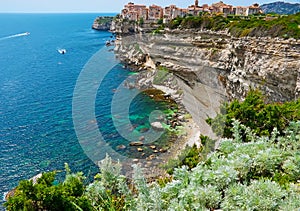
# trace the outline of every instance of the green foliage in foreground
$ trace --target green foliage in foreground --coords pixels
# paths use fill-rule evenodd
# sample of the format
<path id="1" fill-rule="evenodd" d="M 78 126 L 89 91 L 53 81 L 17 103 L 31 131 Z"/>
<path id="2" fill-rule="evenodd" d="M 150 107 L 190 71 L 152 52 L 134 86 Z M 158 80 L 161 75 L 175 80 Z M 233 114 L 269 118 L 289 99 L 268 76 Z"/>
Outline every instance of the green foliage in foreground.
<path id="1" fill-rule="evenodd" d="M 212 30 L 216 31 L 221 30 L 229 30 L 230 34 L 237 37 L 253 36 L 260 37 L 270 36 L 271 37 L 279 37 L 288 38 L 292 37 L 298 39 L 300 38 L 300 13 L 295 14 L 287 16 L 277 16 L 272 20 L 266 21 L 264 18 L 266 17 L 252 16 L 245 17 L 235 16 L 231 16 L 225 17 L 221 15 L 212 15 L 202 14 L 199 16 L 195 16 L 179 17 L 172 20 L 167 26 L 172 29 L 179 28 L 188 28 L 186 29 L 195 28 Z"/>
<path id="2" fill-rule="evenodd" d="M 190 170 L 198 165 L 200 162 L 205 160 L 207 155 L 214 150 L 215 144 L 216 141 L 211 139 L 210 138 L 206 136 L 200 135 L 201 145 L 199 148 L 195 144 L 191 147 L 192 146 L 186 146 L 185 148 L 176 159 L 172 159 L 167 162 L 168 163 L 163 166 L 167 171 L 167 173 L 172 174 L 174 173 L 175 168 L 179 168 L 183 166 L 186 166 Z"/>
<path id="3" fill-rule="evenodd" d="M 203 149 L 204 148 L 199 148 L 195 145 L 191 146 L 193 147 L 187 146 L 186 147 L 176 159 L 171 159 L 168 163 L 163 166 L 167 171 L 167 173 L 172 174 L 173 174 L 175 168 L 183 166 L 187 166 L 190 169 L 194 168 L 202 159 L 201 158 L 201 153 Z"/>
<path id="4" fill-rule="evenodd" d="M 278 128 L 277 129 L 281 135 L 285 129 L 289 124 L 290 121 L 295 121 L 300 120 L 300 99 L 296 101 L 281 103 L 265 103 L 264 97 L 260 91 L 256 90 L 251 90 L 247 95 L 244 101 L 240 102 L 237 99 L 230 103 L 223 106 L 221 114 L 217 115 L 216 119 L 208 119 L 207 122 L 211 125 L 213 130 L 217 135 L 229 138 L 233 137 L 232 136 L 232 127 L 233 119 L 237 119 L 243 124 L 248 127 L 256 133 L 261 136 L 270 136 L 274 128 Z M 243 141 L 248 141 L 248 137 L 243 136 Z"/>
<path id="5" fill-rule="evenodd" d="M 33 184 L 32 180 L 25 180 L 20 182 L 16 190 L 14 197 L 10 197 L 8 201 L 4 204 L 7 210 L 19 211 L 20 210 L 51 210 L 55 211 L 68 210 L 92 210 L 88 199 L 83 195 L 85 190 L 83 183 L 84 178 L 82 173 L 72 174 L 71 173 L 68 166 L 66 165 L 67 174 L 64 183 L 54 184 L 55 176 L 56 172 L 44 173 L 41 178 L 37 179 L 37 184 Z"/>
<path id="6" fill-rule="evenodd" d="M 51 201 L 51 207 L 47 207 L 47 210 L 54 210 L 59 205 L 61 210 L 159 210 L 211 210 L 215 209 L 230 210 L 296 210 L 300 208 L 300 151 L 300 122 L 291 122 L 281 136 L 276 128 L 269 137 L 258 136 L 248 128 L 237 121 L 233 121 L 233 138 L 221 140 L 218 149 L 210 154 L 194 168 L 190 170 L 184 166 L 174 170 L 173 180 L 160 187 L 157 183 L 147 184 L 140 168 L 135 165 L 133 179 L 134 188 L 128 188 L 125 177 L 120 174 L 121 167 L 119 163 L 114 163 L 108 156 L 101 164 L 101 172 L 96 176 L 96 180 L 82 190 L 81 174 L 74 175 L 70 174 L 63 183 L 52 185 L 53 179 L 53 173 L 50 179 L 40 179 L 37 185 L 27 184 L 23 180 L 18 187 L 18 194 L 9 200 L 6 206 L 9 210 L 30 210 L 42 209 L 41 205 L 46 206 L 46 201 Z M 242 136 L 248 137 L 249 142 L 243 142 Z M 41 198 L 37 193 L 43 193 Z"/>
<path id="7" fill-rule="evenodd" d="M 187 167 L 176 169 L 173 175 L 174 179 L 163 187 L 157 187 L 154 183 L 150 189 L 149 187 L 148 198 L 149 207 L 154 206 L 154 202 L 159 199 L 160 205 L 159 209 L 166 210 L 207 210 L 211 209 L 234 210 L 295 210 L 300 208 L 300 187 L 298 181 L 300 177 L 300 154 L 298 150 L 300 146 L 300 122 L 292 123 L 287 129 L 283 136 L 278 136 L 277 130 L 274 130 L 271 138 L 259 137 L 235 120 L 233 129 L 235 138 L 222 140 L 220 146 L 216 152 L 211 153 L 205 161 L 199 163 L 196 167 L 189 171 Z M 244 135 L 251 137 L 251 141 L 245 144 L 241 138 Z M 144 204 L 140 199 L 145 198 L 140 192 L 137 199 L 137 204 Z M 242 131 L 247 131 L 245 135 Z"/>

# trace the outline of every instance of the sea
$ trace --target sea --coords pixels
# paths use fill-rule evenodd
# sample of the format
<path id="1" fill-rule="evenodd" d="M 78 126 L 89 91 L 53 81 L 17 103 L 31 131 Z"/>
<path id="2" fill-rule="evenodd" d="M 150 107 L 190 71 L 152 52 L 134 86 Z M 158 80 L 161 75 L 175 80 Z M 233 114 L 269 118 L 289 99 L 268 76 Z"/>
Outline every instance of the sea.
<path id="1" fill-rule="evenodd" d="M 57 170 L 64 170 L 64 164 L 68 163 L 73 172 L 82 171 L 87 178 L 92 178 L 99 171 L 98 167 L 82 147 L 74 128 L 72 105 L 75 87 L 82 72 L 91 58 L 98 52 L 98 63 L 97 75 L 106 74 L 97 91 L 97 95 L 95 99 L 95 112 L 97 127 L 88 128 L 89 132 L 95 130 L 100 131 L 107 143 L 111 142 L 115 146 L 124 143 L 124 138 L 119 135 L 113 123 L 113 117 L 110 105 L 116 90 L 126 80 L 135 75 L 129 70 L 124 68 L 120 62 L 116 61 L 111 69 L 107 70 L 105 64 L 114 57 L 114 52 L 106 48 L 105 43 L 112 38 L 112 33 L 104 31 L 97 31 L 90 28 L 96 16 L 112 16 L 116 14 L 0 14 L 0 148 L 0 196 L 18 185 L 19 180 L 28 179 L 42 172 Z M 142 124 L 145 128 L 149 127 L 149 115 L 153 109 L 163 108 L 164 105 L 153 101 L 147 94 L 137 94 L 130 104 L 130 114 L 135 124 Z M 65 55 L 58 52 L 62 49 L 66 49 Z M 101 50 L 106 53 L 101 55 Z M 4 201 L 1 199 L 0 204 Z"/>

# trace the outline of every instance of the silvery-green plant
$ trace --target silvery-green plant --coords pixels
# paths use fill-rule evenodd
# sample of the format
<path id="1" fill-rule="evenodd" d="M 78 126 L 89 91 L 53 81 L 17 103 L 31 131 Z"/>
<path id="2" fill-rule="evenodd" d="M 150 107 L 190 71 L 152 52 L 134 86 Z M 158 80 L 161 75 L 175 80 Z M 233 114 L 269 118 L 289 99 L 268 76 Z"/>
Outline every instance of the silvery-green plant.
<path id="1" fill-rule="evenodd" d="M 97 181 L 88 188 L 89 196 L 96 198 L 106 193 L 107 187 L 112 181 L 117 184 L 110 187 L 116 187 L 119 194 L 125 196 L 127 205 L 127 210 L 210 210 L 214 209 L 231 210 L 297 210 L 300 206 L 300 187 L 299 183 L 300 175 L 300 154 L 298 151 L 300 144 L 299 134 L 300 122 L 291 123 L 284 136 L 279 136 L 278 131 L 274 129 L 271 137 L 259 137 L 238 122 L 234 121 L 234 139 L 225 139 L 221 141 L 217 150 L 208 155 L 207 159 L 199 163 L 196 167 L 191 170 L 184 166 L 174 170 L 173 180 L 162 187 L 154 183 L 148 185 L 142 173 L 142 169 L 136 165 L 134 167 L 134 184 L 137 191 L 133 194 L 126 185 L 124 176 L 120 175 L 119 167 L 111 167 L 111 165 L 119 165 L 112 162 L 110 158 L 103 162 L 103 168 Z M 246 135 L 241 132 L 246 132 L 248 137 L 248 143 L 242 142 L 241 137 Z"/>
<path id="2" fill-rule="evenodd" d="M 126 183 L 126 177 L 121 174 L 121 165 L 119 162 L 115 162 L 106 154 L 106 158 L 99 163 L 100 173 L 95 176 L 95 181 L 87 186 L 85 195 L 90 199 L 95 210 L 116 210 L 116 205 L 120 209 L 125 210 L 129 210 L 134 207 L 133 198 L 132 194 L 128 187 Z"/>
<path id="3" fill-rule="evenodd" d="M 278 184 L 272 181 L 268 180 L 254 180 L 249 186 L 240 184 L 235 184 L 229 187 L 226 191 L 224 199 L 221 205 L 222 209 L 227 210 L 278 210 L 278 209 L 284 198 L 287 194 L 286 190 L 282 189 Z"/>

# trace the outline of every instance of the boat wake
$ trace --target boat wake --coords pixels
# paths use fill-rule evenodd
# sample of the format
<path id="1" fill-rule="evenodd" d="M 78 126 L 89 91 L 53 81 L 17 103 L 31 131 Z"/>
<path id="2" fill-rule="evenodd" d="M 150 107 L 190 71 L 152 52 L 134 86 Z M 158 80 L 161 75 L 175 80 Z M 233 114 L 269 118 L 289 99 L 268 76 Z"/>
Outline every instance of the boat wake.
<path id="1" fill-rule="evenodd" d="M 57 49 L 57 51 L 61 54 L 65 54 L 67 52 L 66 49 Z"/>
<path id="2" fill-rule="evenodd" d="M 31 35 L 30 34 L 29 32 L 24 32 L 26 33 L 21 33 L 13 35 L 8 36 L 1 38 L 0 39 L 1 40 L 6 40 L 7 39 L 19 37 Z"/>

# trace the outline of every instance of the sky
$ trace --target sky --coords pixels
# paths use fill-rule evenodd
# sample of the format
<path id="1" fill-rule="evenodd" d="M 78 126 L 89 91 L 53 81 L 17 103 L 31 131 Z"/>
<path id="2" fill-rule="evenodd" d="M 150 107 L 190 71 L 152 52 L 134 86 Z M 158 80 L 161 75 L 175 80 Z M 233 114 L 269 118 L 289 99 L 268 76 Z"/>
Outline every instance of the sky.
<path id="1" fill-rule="evenodd" d="M 127 4 L 130 0 L 4 0 L 0 0 L 0 13 L 9 12 L 26 12 L 30 13 L 41 12 L 98 12 L 113 12 L 115 13 L 120 12 L 123 7 L 123 5 Z M 185 8 L 189 5 L 193 4 L 195 0 L 131 0 L 133 2 L 136 4 L 143 4 L 147 5 L 154 4 L 165 6 L 172 4 L 179 6 L 177 7 Z M 246 0 L 242 1 L 238 0 L 223 0 L 223 2 L 229 4 L 233 5 L 248 6 L 254 3 L 258 3 L 261 4 L 273 2 L 278 0 Z M 209 4 L 220 1 L 218 0 L 200 0 L 199 3 L 201 5 L 205 3 Z M 287 0 L 284 2 L 296 3 L 300 3 L 300 0 Z"/>

